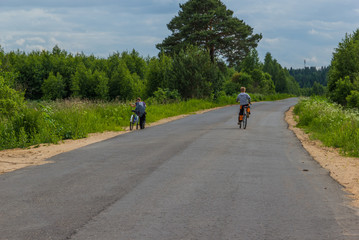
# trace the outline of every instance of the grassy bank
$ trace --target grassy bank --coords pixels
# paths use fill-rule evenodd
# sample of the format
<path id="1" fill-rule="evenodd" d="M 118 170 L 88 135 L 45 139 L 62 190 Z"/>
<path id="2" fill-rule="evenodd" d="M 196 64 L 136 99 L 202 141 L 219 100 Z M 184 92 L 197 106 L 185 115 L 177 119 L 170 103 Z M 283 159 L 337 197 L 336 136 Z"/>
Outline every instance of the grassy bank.
<path id="1" fill-rule="evenodd" d="M 342 153 L 349 156 L 359 157 L 359 110 L 346 110 L 339 105 L 328 102 L 328 100 L 321 98 L 307 98 L 301 99 L 294 109 L 294 113 L 299 116 L 298 126 L 309 132 L 314 139 L 318 139 L 326 145 L 331 147 L 340 148 Z"/>
<path id="2" fill-rule="evenodd" d="M 23 148 L 43 143 L 56 143 L 65 139 L 75 139 L 84 138 L 90 133 L 109 131 L 120 131 L 129 125 L 129 118 L 132 109 L 129 103 L 109 102 L 96 102 L 73 100 L 60 100 L 62 101 L 40 102 L 29 102 L 26 107 L 11 116 L 6 118 L 0 116 L 0 150 L 14 148 Z M 165 104 L 148 104 L 147 110 L 147 123 L 151 123 L 159 120 L 165 118 L 183 114 L 187 114 L 201 110 L 232 104 L 235 104 L 235 96 L 222 96 L 215 100 L 201 100 L 195 99 L 173 103 Z M 290 97 L 289 95 L 281 94 L 267 96 L 261 95 L 251 94 L 253 101 L 276 100 Z"/>

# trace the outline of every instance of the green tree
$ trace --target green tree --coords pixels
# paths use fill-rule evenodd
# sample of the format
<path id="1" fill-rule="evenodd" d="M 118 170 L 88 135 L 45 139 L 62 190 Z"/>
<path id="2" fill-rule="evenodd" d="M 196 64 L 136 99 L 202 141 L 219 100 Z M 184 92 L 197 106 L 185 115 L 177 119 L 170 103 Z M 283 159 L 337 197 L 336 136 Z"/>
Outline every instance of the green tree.
<path id="1" fill-rule="evenodd" d="M 325 94 L 325 90 L 324 86 L 319 83 L 315 81 L 312 88 L 312 94 L 317 95 L 323 95 Z"/>
<path id="2" fill-rule="evenodd" d="M 267 53 L 265 57 L 263 68 L 262 70 L 267 73 L 271 75 L 272 81 L 273 81 L 277 92 L 284 92 L 286 88 L 285 74 L 282 70 L 281 72 L 281 68 L 280 64 L 277 63 L 277 60 L 273 59 L 271 54 L 269 53 Z"/>
<path id="3" fill-rule="evenodd" d="M 267 53 L 265 57 L 265 58 L 262 70 L 267 73 L 271 75 L 272 80 L 275 86 L 275 91 L 279 93 L 287 93 L 292 94 L 299 95 L 300 91 L 300 89 L 299 85 L 295 80 L 289 73 L 289 72 L 286 68 L 282 68 L 282 66 L 278 63 L 276 59 L 273 59 L 270 53 Z"/>
<path id="4" fill-rule="evenodd" d="M 174 60 L 173 66 L 175 66 L 172 71 L 172 81 L 171 86 L 178 90 L 182 97 L 186 99 L 191 98 L 198 98 L 209 97 L 213 94 L 216 95 L 220 91 L 224 81 L 223 77 L 217 65 L 211 61 L 209 53 L 200 49 L 196 47 L 190 46 L 186 51 L 182 50 L 178 55 L 175 55 Z"/>
<path id="5" fill-rule="evenodd" d="M 142 79 L 135 73 L 131 75 L 132 79 L 132 86 L 133 96 L 130 98 L 128 99 L 134 99 L 138 97 L 144 97 L 146 93 L 145 89 L 146 83 L 146 81 Z"/>
<path id="6" fill-rule="evenodd" d="M 352 108 L 359 108 L 359 91 L 358 91 L 355 90 L 350 92 L 350 95 L 347 96 L 346 99 L 348 106 Z"/>
<path id="7" fill-rule="evenodd" d="M 262 70 L 265 72 L 269 73 L 272 77 L 272 75 L 274 72 L 274 68 L 273 64 L 274 66 L 273 59 L 271 53 L 267 52 L 265 56 L 264 62 Z"/>
<path id="8" fill-rule="evenodd" d="M 66 93 L 65 88 L 65 84 L 63 80 L 63 78 L 59 72 L 56 76 L 51 72 L 50 71 L 49 78 L 45 79 L 42 85 L 43 99 L 50 100 L 62 99 L 64 97 Z"/>
<path id="9" fill-rule="evenodd" d="M 0 118 L 4 117 L 9 117 L 16 113 L 20 110 L 25 107 L 24 100 L 24 94 L 13 89 L 6 83 L 9 82 L 5 80 L 3 76 L 0 76 Z"/>
<path id="10" fill-rule="evenodd" d="M 134 91 L 135 85 L 134 87 L 133 77 L 130 72 L 127 66 L 123 60 L 119 60 L 117 67 L 113 68 L 112 76 L 111 77 L 109 81 L 109 94 L 111 99 L 130 100 L 135 98 L 136 96 Z"/>
<path id="11" fill-rule="evenodd" d="M 233 16 L 233 11 L 229 10 L 220 0 L 190 0 L 182 5 L 181 3 L 179 14 L 173 18 L 167 26 L 173 35 L 168 36 L 161 44 L 157 44 L 156 47 L 172 54 L 178 53 L 188 45 L 195 45 L 209 51 L 212 62 L 214 62 L 216 56 L 220 56 L 226 59 L 230 65 L 234 65 L 238 63 L 249 53 L 252 48 L 255 48 L 262 37 L 261 34 L 253 34 L 253 29 L 243 21 Z"/>
<path id="12" fill-rule="evenodd" d="M 85 93 L 84 89 L 82 89 L 84 81 L 85 83 L 89 77 L 89 74 L 84 64 L 82 63 L 78 65 L 78 66 L 75 73 L 71 76 L 71 92 L 72 92 L 71 96 L 74 97 L 86 97 L 86 93 Z"/>
<path id="13" fill-rule="evenodd" d="M 275 94 L 275 86 L 271 78 L 271 75 L 267 73 L 263 73 L 263 78 L 259 85 L 260 85 L 260 90 L 259 92 L 263 94 Z"/>
<path id="14" fill-rule="evenodd" d="M 167 89 L 165 88 L 173 89 L 173 86 L 170 86 L 171 73 L 173 68 L 173 60 L 162 52 L 159 58 L 154 58 L 150 59 L 148 66 L 147 81 L 147 93 L 150 97 L 154 92 L 158 90 L 158 88 Z"/>
<path id="15" fill-rule="evenodd" d="M 255 69 L 261 69 L 261 65 L 262 65 L 259 59 L 258 53 L 256 49 L 252 49 L 250 52 L 244 59 L 241 63 L 238 70 L 241 71 L 248 72 L 248 73 L 254 70 Z"/>
<path id="16" fill-rule="evenodd" d="M 89 99 L 97 99 L 106 100 L 108 97 L 109 88 L 108 83 L 109 81 L 107 75 L 103 72 L 96 70 L 93 73 L 91 69 L 86 69 L 85 65 L 82 62 L 78 67 L 75 73 L 71 78 L 71 84 L 72 96 L 84 98 Z"/>
<path id="17" fill-rule="evenodd" d="M 300 93 L 300 90 L 299 83 L 295 81 L 294 77 L 292 77 L 287 69 L 283 69 L 284 73 L 285 73 L 286 81 L 286 86 L 287 88 L 285 92 L 286 93 L 297 95 L 301 94 Z"/>
<path id="18" fill-rule="evenodd" d="M 41 87 L 43 82 L 48 76 L 49 72 L 45 69 L 43 63 L 42 65 L 41 52 L 39 51 L 34 51 L 27 55 L 25 53 L 19 52 L 17 54 L 14 65 L 18 75 L 16 79 L 16 83 L 17 87 L 24 91 L 25 91 L 25 97 L 29 99 L 40 99 L 42 96 L 42 92 Z"/>
<path id="19" fill-rule="evenodd" d="M 328 77 L 328 96 L 334 101 L 343 105 L 346 105 L 347 101 L 347 96 L 351 94 L 351 91 L 359 91 L 359 28 L 352 34 L 347 34 L 343 40 L 335 50 L 334 52 Z"/>
<path id="20" fill-rule="evenodd" d="M 145 61 L 142 57 L 140 57 L 139 53 L 133 49 L 131 53 L 129 53 L 126 51 L 121 54 L 121 57 L 125 62 L 127 66 L 131 73 L 132 74 L 136 73 L 142 80 L 145 76 L 147 68 L 147 65 Z"/>
<path id="21" fill-rule="evenodd" d="M 97 99 L 103 100 L 107 100 L 109 96 L 109 88 L 108 84 L 109 80 L 105 73 L 100 71 L 98 71 L 96 70 L 93 74 L 92 76 L 94 84 L 95 84 L 95 92 L 96 96 L 94 97 Z"/>
<path id="22" fill-rule="evenodd" d="M 348 76 L 343 79 L 340 79 L 335 83 L 336 87 L 330 94 L 330 98 L 334 101 L 344 106 L 348 105 L 347 104 L 347 96 L 350 95 L 353 90 L 353 85 L 351 81 L 349 76 Z"/>
<path id="23" fill-rule="evenodd" d="M 251 75 L 245 72 L 236 72 L 232 75 L 231 80 L 231 84 L 227 85 L 226 88 L 230 87 L 233 88 L 234 92 L 235 93 L 239 93 L 241 87 L 246 87 L 247 91 L 249 92 L 253 92 L 253 80 Z M 226 92 L 230 92 L 232 91 L 226 90 Z"/>
<path id="24" fill-rule="evenodd" d="M 251 77 L 253 81 L 252 86 L 253 90 L 251 91 L 256 92 L 260 92 L 260 83 L 265 80 L 264 72 L 260 69 L 256 69 L 258 68 L 254 69 L 250 72 Z"/>

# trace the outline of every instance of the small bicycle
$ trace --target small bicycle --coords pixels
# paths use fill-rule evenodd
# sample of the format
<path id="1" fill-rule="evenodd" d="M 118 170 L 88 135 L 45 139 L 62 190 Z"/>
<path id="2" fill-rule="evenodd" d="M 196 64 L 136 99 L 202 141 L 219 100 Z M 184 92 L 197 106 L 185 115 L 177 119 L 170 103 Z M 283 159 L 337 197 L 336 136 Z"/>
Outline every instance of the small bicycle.
<path id="1" fill-rule="evenodd" d="M 239 122 L 239 127 L 240 129 L 243 125 L 243 129 L 246 129 L 248 116 L 248 110 L 249 106 L 243 106 L 244 110 L 243 108 L 243 120 Z"/>
<path id="2" fill-rule="evenodd" d="M 134 112 L 136 111 L 132 110 L 133 113 L 130 118 L 130 129 L 131 131 L 134 127 L 135 125 L 137 130 L 138 129 L 139 123 L 139 116 Z"/>

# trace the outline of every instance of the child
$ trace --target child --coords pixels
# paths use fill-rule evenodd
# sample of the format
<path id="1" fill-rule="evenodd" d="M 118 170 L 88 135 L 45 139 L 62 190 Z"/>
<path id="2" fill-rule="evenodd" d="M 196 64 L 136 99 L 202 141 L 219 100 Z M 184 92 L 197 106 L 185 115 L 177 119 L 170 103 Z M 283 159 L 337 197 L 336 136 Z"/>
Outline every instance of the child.
<path id="1" fill-rule="evenodd" d="M 243 119 L 243 108 L 244 106 L 248 106 L 248 116 L 246 117 L 249 117 L 250 111 L 249 105 L 251 100 L 250 96 L 246 93 L 245 94 L 246 89 L 245 87 L 241 87 L 241 92 L 237 97 L 236 102 L 240 102 L 240 109 L 238 121 L 238 125 Z"/>

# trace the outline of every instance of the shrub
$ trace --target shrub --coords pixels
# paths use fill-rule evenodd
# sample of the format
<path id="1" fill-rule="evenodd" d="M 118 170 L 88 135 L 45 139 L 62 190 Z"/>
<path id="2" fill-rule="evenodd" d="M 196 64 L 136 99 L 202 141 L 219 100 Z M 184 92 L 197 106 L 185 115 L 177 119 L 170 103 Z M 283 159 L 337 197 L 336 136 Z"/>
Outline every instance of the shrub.
<path id="1" fill-rule="evenodd" d="M 353 90 L 355 91 L 351 91 L 350 95 L 347 96 L 346 99 L 348 107 L 354 108 L 358 108 L 359 110 L 359 91 Z"/>
<path id="2" fill-rule="evenodd" d="M 51 72 L 50 71 L 49 78 L 45 79 L 42 85 L 43 99 L 47 100 L 51 100 L 62 99 L 66 94 L 65 87 L 65 83 L 62 76 L 61 76 L 58 72 L 56 76 Z"/>
<path id="3" fill-rule="evenodd" d="M 2 76 L 0 76 L 0 117 L 10 117 L 15 114 L 19 111 L 24 107 L 24 94 L 16 91 L 9 86 L 7 84 Z"/>

